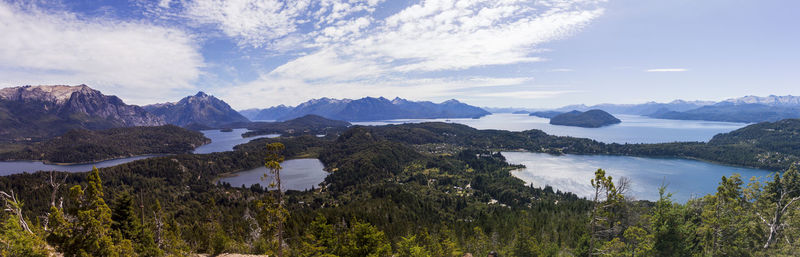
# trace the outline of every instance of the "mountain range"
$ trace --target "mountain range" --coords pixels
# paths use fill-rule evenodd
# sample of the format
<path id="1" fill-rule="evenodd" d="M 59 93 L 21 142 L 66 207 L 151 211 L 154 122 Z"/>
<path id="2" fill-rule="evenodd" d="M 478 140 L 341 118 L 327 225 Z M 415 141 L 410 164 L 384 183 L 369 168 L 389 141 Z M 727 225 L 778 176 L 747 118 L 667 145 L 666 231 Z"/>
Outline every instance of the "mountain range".
<path id="1" fill-rule="evenodd" d="M 185 127 L 210 128 L 217 128 L 229 123 L 244 122 L 249 122 L 249 120 L 230 107 L 227 103 L 213 96 L 207 94 L 201 91 L 192 96 L 188 96 L 175 103 L 164 103 L 148 105 L 144 106 L 144 109 L 151 113 L 163 118 L 167 123 Z"/>
<path id="2" fill-rule="evenodd" d="M 685 120 L 701 120 L 752 123 L 763 122 L 772 122 L 785 119 L 796 118 L 800 118 L 800 96 L 781 96 L 771 95 L 766 97 L 751 96 L 729 99 L 710 105 L 703 106 L 695 109 L 681 111 L 664 109 L 647 115 L 655 118 Z"/>
<path id="3" fill-rule="evenodd" d="M 72 129 L 104 129 L 116 127 L 145 126 L 157 126 L 166 124 L 164 119 L 150 113 L 138 106 L 125 104 L 120 98 L 112 95 L 106 95 L 85 85 L 72 86 L 60 85 L 51 86 L 29 86 L 13 87 L 0 89 L 0 140 L 7 141 L 19 141 L 36 140 L 47 137 L 58 135 Z"/>
<path id="4" fill-rule="evenodd" d="M 591 106 L 583 105 L 570 105 L 555 109 L 544 111 L 535 111 L 530 115 L 544 117 L 575 110 L 582 111 L 597 109 L 616 114 L 624 114 L 639 115 L 663 119 L 688 120 L 700 120 L 751 123 L 762 122 L 770 122 L 792 118 L 800 118 L 800 96 L 779 96 L 771 95 L 766 97 L 748 96 L 737 98 L 733 98 L 717 102 L 709 101 L 691 101 L 677 100 L 667 103 L 648 102 L 643 104 L 600 104 Z M 511 109 L 498 109 L 506 111 Z"/>
<path id="5" fill-rule="evenodd" d="M 426 101 L 411 101 L 400 98 L 390 100 L 383 97 L 375 98 L 371 96 L 359 99 L 338 99 L 324 98 L 311 100 L 293 107 L 281 105 L 260 110 L 256 113 L 252 109 L 241 112 L 250 116 L 251 120 L 272 120 L 283 121 L 311 114 L 318 115 L 329 119 L 349 121 L 366 121 L 400 119 L 458 118 L 476 118 L 491 114 L 481 108 L 462 103 L 454 99 L 438 103 Z"/>

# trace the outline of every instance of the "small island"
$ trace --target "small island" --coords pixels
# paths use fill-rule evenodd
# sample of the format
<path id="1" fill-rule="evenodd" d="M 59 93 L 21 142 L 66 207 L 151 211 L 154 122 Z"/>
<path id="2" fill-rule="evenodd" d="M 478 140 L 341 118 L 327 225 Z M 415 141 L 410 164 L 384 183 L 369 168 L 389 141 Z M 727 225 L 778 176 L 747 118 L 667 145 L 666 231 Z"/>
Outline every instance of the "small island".
<path id="1" fill-rule="evenodd" d="M 533 112 L 529 113 L 529 116 L 533 116 L 537 117 L 546 118 L 550 119 L 561 114 L 563 114 L 563 112 L 553 111 L 535 111 L 537 112 Z"/>
<path id="2" fill-rule="evenodd" d="M 551 118 L 549 123 L 555 125 L 572 126 L 590 128 L 597 128 L 610 125 L 621 123 L 621 121 L 612 115 L 604 111 L 595 109 L 582 112 L 576 110 L 558 115 Z"/>
<path id="3" fill-rule="evenodd" d="M 234 130 L 231 128 L 224 128 L 220 129 L 220 132 L 231 132 Z"/>

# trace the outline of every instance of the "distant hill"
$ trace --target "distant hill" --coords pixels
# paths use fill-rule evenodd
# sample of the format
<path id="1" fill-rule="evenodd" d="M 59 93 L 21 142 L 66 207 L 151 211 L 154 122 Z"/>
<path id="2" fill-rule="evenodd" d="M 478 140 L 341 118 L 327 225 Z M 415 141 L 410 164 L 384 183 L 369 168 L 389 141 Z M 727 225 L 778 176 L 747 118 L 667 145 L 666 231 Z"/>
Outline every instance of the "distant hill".
<path id="1" fill-rule="evenodd" d="M 91 162 L 115 158 L 127 157 L 146 154 L 165 154 L 170 153 L 174 154 L 191 153 L 195 148 L 211 141 L 201 133 L 170 125 L 163 126 L 114 128 L 96 131 L 82 130 L 71 130 L 66 133 L 43 142 L 36 143 L 18 151 L 0 154 L 0 159 L 7 160 L 40 160 L 59 163 L 70 163 Z"/>
<path id="2" fill-rule="evenodd" d="M 355 100 L 349 99 L 334 99 L 328 98 L 314 99 L 294 107 L 282 106 L 277 106 L 261 110 L 255 117 L 256 120 L 273 120 L 282 121 L 304 116 L 310 114 L 318 115 L 329 119 L 349 121 L 370 121 L 379 120 L 402 119 L 447 118 L 476 118 L 491 114 L 480 108 L 462 103 L 456 100 L 449 100 L 438 104 L 426 101 L 417 102 L 399 98 L 391 100 L 381 97 L 377 98 L 367 97 Z"/>
<path id="3" fill-rule="evenodd" d="M 325 135 L 331 133 L 335 133 L 343 131 L 352 125 L 348 122 L 328 119 L 317 115 L 308 115 L 291 120 L 280 122 L 257 122 L 247 123 L 245 127 L 252 130 L 242 135 L 246 137 L 269 134 L 298 135 L 302 134 Z"/>
<path id="4" fill-rule="evenodd" d="M 622 121 L 604 111 L 595 109 L 596 110 L 589 110 L 585 112 L 573 111 L 557 115 L 550 119 L 550 124 L 556 125 L 573 126 L 591 128 L 596 128 L 620 123 Z"/>
<path id="5" fill-rule="evenodd" d="M 247 109 L 238 111 L 239 113 L 240 114 L 250 120 L 254 120 L 261 110 L 257 108 L 250 108 L 252 109 Z"/>
<path id="6" fill-rule="evenodd" d="M 50 86 L 25 86 L 0 89 L 0 140 L 7 141 L 23 141 L 29 138 L 35 140 L 59 135 L 71 129 L 88 129 L 92 130 L 136 126 L 156 126 L 165 124 L 164 119 L 149 113 L 139 106 L 125 104 L 121 99 L 115 96 L 106 95 L 85 85 L 72 86 L 60 85 Z"/>
<path id="7" fill-rule="evenodd" d="M 538 112 L 533 112 L 529 113 L 529 116 L 541 117 L 542 118 L 547 118 L 549 119 L 554 117 L 563 113 L 564 112 L 554 111 L 536 111 Z"/>
<path id="8" fill-rule="evenodd" d="M 261 120 L 259 121 L 268 120 L 276 120 L 277 117 L 285 117 L 288 113 L 292 112 L 293 108 L 283 105 L 278 105 L 280 106 L 275 106 L 268 108 L 260 110 L 251 120 Z"/>
<path id="9" fill-rule="evenodd" d="M 777 152 L 796 156 L 800 156 L 800 119 L 787 119 L 774 122 L 764 122 L 747 126 L 728 133 L 717 134 L 707 143 L 714 146 L 729 145 L 740 147 L 747 147 L 759 149 L 769 152 Z"/>
<path id="10" fill-rule="evenodd" d="M 770 121 L 776 121 L 784 119 L 800 118 L 800 97 L 794 96 L 776 96 L 772 95 L 767 97 L 748 96 L 740 98 L 729 99 L 718 103 L 690 110 L 682 111 L 661 111 L 653 113 L 647 116 L 656 118 L 686 120 L 701 120 L 752 123 Z"/>
<path id="11" fill-rule="evenodd" d="M 571 105 L 552 110 L 554 111 L 565 112 L 574 110 L 583 111 L 597 109 L 616 114 L 647 115 L 660 111 L 668 110 L 669 111 L 684 111 L 698 108 L 704 106 L 714 104 L 714 102 L 708 101 L 693 101 L 675 100 L 668 103 L 649 102 L 641 104 L 600 104 L 591 106 L 581 105 Z"/>
<path id="12" fill-rule="evenodd" d="M 771 95 L 764 97 L 754 96 L 750 95 L 744 97 L 728 99 L 719 103 L 727 103 L 736 105 L 747 104 L 759 104 L 771 106 L 780 106 L 795 107 L 800 106 L 800 96 L 794 96 L 790 95 L 782 96 Z"/>
<path id="13" fill-rule="evenodd" d="M 167 123 L 185 127 L 208 128 L 217 128 L 225 124 L 237 122 L 249 122 L 249 120 L 233 109 L 225 102 L 213 96 L 208 95 L 201 91 L 195 95 L 186 97 L 175 103 L 167 103 L 148 105 L 143 107 L 148 111 L 164 119 Z"/>

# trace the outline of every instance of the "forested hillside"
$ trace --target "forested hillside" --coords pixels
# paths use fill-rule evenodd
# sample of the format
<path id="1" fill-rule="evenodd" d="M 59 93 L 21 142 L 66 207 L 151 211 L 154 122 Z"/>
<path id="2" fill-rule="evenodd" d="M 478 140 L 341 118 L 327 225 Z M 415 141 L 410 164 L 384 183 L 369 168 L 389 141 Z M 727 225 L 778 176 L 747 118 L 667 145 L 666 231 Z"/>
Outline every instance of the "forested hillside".
<path id="1" fill-rule="evenodd" d="M 681 204 L 670 201 L 667 190 L 658 202 L 631 201 L 625 193 L 631 181 L 608 177 L 600 170 L 591 181 L 598 195 L 587 200 L 548 188 L 532 188 L 511 175 L 516 166 L 510 165 L 494 149 L 525 149 L 552 152 L 600 152 L 625 146 L 609 146 L 592 140 L 550 136 L 538 131 L 512 132 L 474 129 L 456 124 L 428 123 L 350 128 L 337 138 L 308 136 L 261 139 L 236 147 L 234 151 L 201 155 L 177 155 L 136 161 L 90 173 L 51 173 L 17 174 L 0 178 L 0 190 L 14 194 L 23 205 L 19 212 L 33 233 L 25 234 L 15 213 L 4 213 L 5 240 L 46 242 L 68 256 L 125 253 L 142 256 L 183 255 L 189 253 L 219 253 L 226 252 L 275 254 L 278 244 L 275 224 L 285 218 L 282 235 L 286 256 L 319 256 L 325 253 L 337 256 L 460 256 L 465 253 L 481 256 L 494 249 L 502 256 L 621 256 L 633 253 L 641 256 L 788 256 L 797 251 L 797 200 L 800 195 L 800 176 L 794 168 L 770 182 L 745 185 L 745 177 L 722 178 L 717 193 Z M 285 215 L 276 203 L 275 192 L 257 185 L 247 188 L 215 183 L 220 174 L 264 165 L 268 143 L 282 142 L 284 157 L 317 156 L 331 173 L 318 188 L 302 192 L 289 190 L 285 195 Z"/>
<path id="2" fill-rule="evenodd" d="M 61 163 L 92 162 L 102 160 L 148 154 L 174 154 L 189 153 L 197 147 L 210 142 L 202 133 L 185 129 L 171 125 L 153 127 L 137 127 L 115 128 L 95 131 L 85 130 L 71 130 L 64 134 L 42 142 L 32 144 L 19 151 L 0 153 L 0 160 L 42 160 L 50 162 Z"/>

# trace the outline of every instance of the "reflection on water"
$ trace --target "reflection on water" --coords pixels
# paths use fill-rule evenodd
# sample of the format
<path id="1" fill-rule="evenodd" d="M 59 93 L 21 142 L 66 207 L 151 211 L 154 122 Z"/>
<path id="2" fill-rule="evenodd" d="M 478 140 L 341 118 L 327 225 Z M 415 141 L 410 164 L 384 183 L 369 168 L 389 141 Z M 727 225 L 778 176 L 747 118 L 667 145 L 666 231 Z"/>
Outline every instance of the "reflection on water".
<path id="1" fill-rule="evenodd" d="M 109 167 L 133 161 L 152 157 L 161 156 L 159 155 L 142 155 L 144 156 L 139 156 L 109 160 L 93 163 L 70 165 L 65 165 L 45 164 L 40 161 L 12 161 L 0 162 L 0 176 L 8 175 L 26 172 L 31 173 L 37 171 L 50 171 L 83 172 L 90 171 L 94 165 L 99 168 Z"/>
<path id="2" fill-rule="evenodd" d="M 494 129 L 514 131 L 520 131 L 532 129 L 538 129 L 552 135 L 588 138 L 607 143 L 653 143 L 699 141 L 708 141 L 716 134 L 729 132 L 747 125 L 743 123 L 700 121 L 690 121 L 657 119 L 634 115 L 615 115 L 623 123 L 599 128 L 587 128 L 553 125 L 549 124 L 549 119 L 530 116 L 523 114 L 513 114 L 504 113 L 485 116 L 479 119 L 413 119 L 367 122 L 352 122 L 356 125 L 379 125 L 426 122 L 431 121 L 459 123 L 479 129 Z"/>
<path id="3" fill-rule="evenodd" d="M 230 132 L 222 132 L 219 130 L 205 130 L 201 131 L 206 137 L 212 140 L 212 142 L 208 144 L 199 147 L 194 150 L 194 153 L 199 154 L 205 154 L 209 153 L 231 151 L 234 146 L 250 142 L 252 140 L 260 138 L 272 138 L 279 137 L 281 134 L 271 134 L 245 138 L 240 135 L 250 130 L 244 129 L 234 129 Z"/>
<path id="4" fill-rule="evenodd" d="M 47 171 L 53 170 L 71 172 L 83 172 L 90 171 L 93 166 L 100 168 L 115 166 L 125 163 L 157 156 L 164 156 L 162 155 L 143 155 L 134 157 L 122 158 L 92 163 L 72 165 L 63 165 L 45 164 L 39 161 L 14 161 L 0 162 L 0 176 L 26 172 Z M 241 134 L 248 131 L 247 129 L 235 129 L 231 132 L 222 132 L 219 130 L 210 130 L 202 131 L 204 135 L 212 140 L 211 143 L 202 146 L 195 149 L 194 153 L 203 154 L 217 152 L 231 151 L 235 145 L 246 143 L 254 139 L 266 137 L 274 138 L 281 135 L 276 134 L 264 135 L 256 137 L 246 138 L 242 138 Z"/>
<path id="5" fill-rule="evenodd" d="M 281 165 L 283 169 L 281 170 L 282 186 L 285 190 L 304 190 L 316 187 L 322 182 L 328 174 L 324 169 L 324 165 L 317 159 L 294 159 L 285 161 Z M 220 181 L 229 183 L 235 187 L 239 187 L 243 185 L 249 187 L 254 184 L 259 184 L 266 188 L 270 183 L 270 181 L 263 181 L 262 178 L 267 171 L 266 167 L 260 167 L 255 169 L 234 173 L 235 176 L 220 179 Z"/>
<path id="6" fill-rule="evenodd" d="M 592 192 L 590 181 L 594 176 L 594 172 L 600 167 L 616 180 L 620 177 L 627 177 L 631 179 L 632 185 L 631 195 L 637 199 L 652 200 L 658 200 L 658 187 L 663 183 L 668 184 L 667 191 L 673 193 L 673 200 L 684 202 L 693 196 L 703 196 L 710 193 L 714 193 L 722 176 L 729 176 L 735 173 L 740 174 L 746 182 L 752 176 L 761 177 L 771 174 L 769 171 L 756 169 L 726 166 L 699 161 L 682 159 L 669 159 L 595 155 L 564 155 L 558 156 L 542 153 L 520 152 L 502 152 L 508 163 L 526 165 L 525 169 L 515 171 L 511 173 L 529 184 L 539 187 L 549 185 L 558 190 L 572 192 L 580 196 L 589 196 Z"/>

